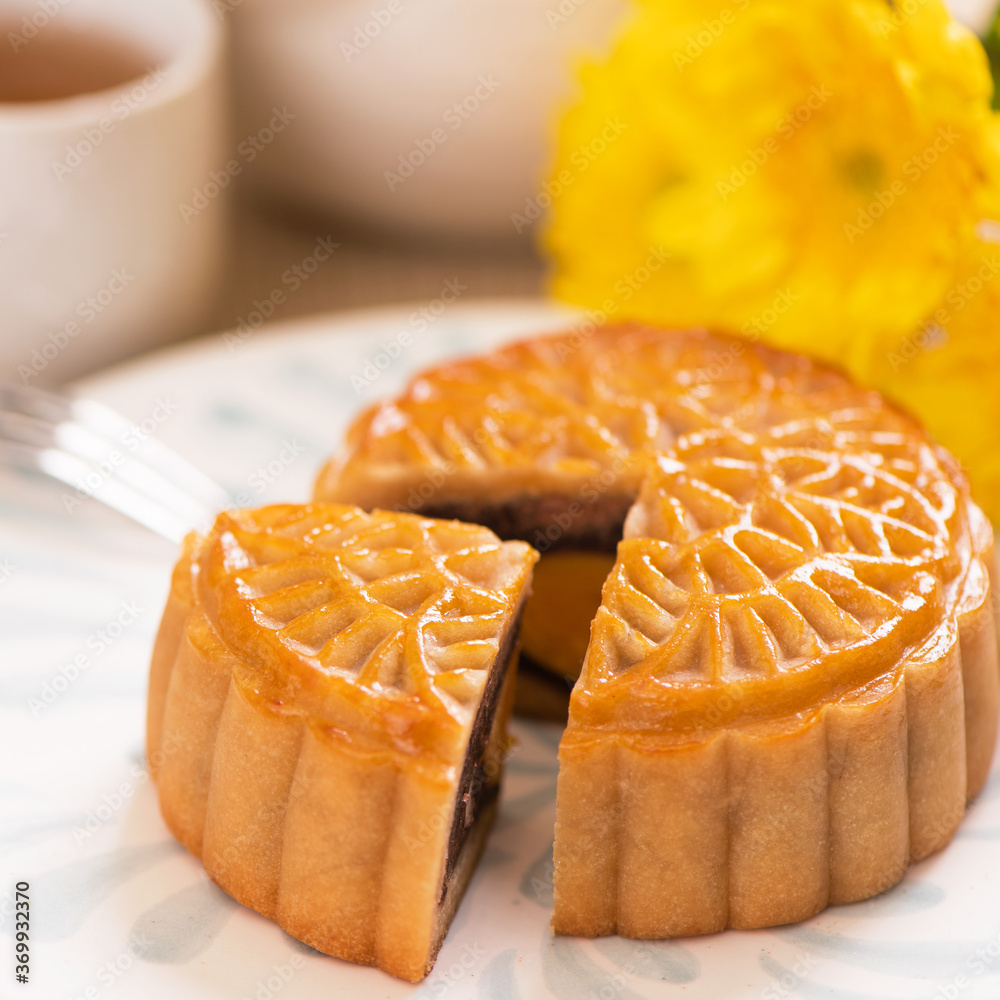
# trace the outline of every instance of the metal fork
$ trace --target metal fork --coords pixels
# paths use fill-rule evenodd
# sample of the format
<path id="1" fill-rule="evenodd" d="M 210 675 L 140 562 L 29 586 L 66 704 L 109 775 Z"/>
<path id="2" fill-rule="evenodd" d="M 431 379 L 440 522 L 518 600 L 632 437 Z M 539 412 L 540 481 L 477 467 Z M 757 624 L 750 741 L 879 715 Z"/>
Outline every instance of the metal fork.
<path id="1" fill-rule="evenodd" d="M 72 493 L 64 493 L 64 505 L 71 511 L 91 497 L 128 516 L 166 538 L 178 543 L 190 529 L 207 530 L 218 512 L 234 505 L 228 493 L 194 466 L 110 408 L 90 399 L 58 395 L 35 388 L 0 383 L 0 462 L 42 472 L 72 488 Z"/>

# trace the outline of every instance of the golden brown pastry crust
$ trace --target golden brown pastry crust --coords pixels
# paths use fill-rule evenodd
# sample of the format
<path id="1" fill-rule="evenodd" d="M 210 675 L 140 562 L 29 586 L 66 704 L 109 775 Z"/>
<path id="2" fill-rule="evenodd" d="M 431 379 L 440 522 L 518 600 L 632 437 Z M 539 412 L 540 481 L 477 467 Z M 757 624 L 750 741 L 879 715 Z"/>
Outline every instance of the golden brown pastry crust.
<path id="1" fill-rule="evenodd" d="M 514 684 L 502 661 L 513 657 L 513 633 L 536 553 L 521 542 L 502 543 L 484 528 L 327 504 L 280 506 L 222 514 L 206 539 L 189 538 L 177 567 L 153 657 L 148 716 L 148 752 L 165 821 L 225 891 L 321 951 L 416 981 L 428 972 L 488 831 L 496 803 L 480 790 L 497 785 Z M 464 789 L 470 793 L 468 824 L 456 819 L 456 800 Z M 472 766 L 465 767 L 472 746 L 482 747 Z"/>
<path id="2" fill-rule="evenodd" d="M 802 920 L 833 903 L 868 898 L 898 881 L 909 864 L 946 844 L 985 778 L 997 730 L 997 655 L 986 565 L 992 558 L 992 532 L 955 478 L 949 459 L 920 437 L 877 425 L 862 434 L 855 418 L 849 442 L 834 427 L 810 427 L 808 448 L 800 444 L 803 427 L 682 440 L 653 470 L 632 513 L 592 631 L 592 639 L 561 746 L 556 838 L 554 928 L 564 933 L 663 937 Z M 893 468 L 879 458 L 892 445 Z"/>
<path id="3" fill-rule="evenodd" d="M 555 850 L 555 931 L 657 937 L 784 923 L 809 916 L 830 903 L 863 899 L 899 881 L 907 865 L 946 844 L 987 774 L 995 741 L 1000 687 L 988 568 L 992 565 L 992 533 L 954 460 L 930 441 L 916 422 L 839 373 L 805 358 L 704 331 L 617 328 L 537 338 L 478 358 L 447 364 L 416 377 L 399 398 L 374 407 L 355 421 L 345 450 L 320 474 L 316 496 L 367 504 L 474 511 L 483 523 L 509 523 L 519 501 L 531 514 L 513 533 L 543 550 L 601 535 L 619 509 L 633 503 L 598 615 L 561 746 Z"/>

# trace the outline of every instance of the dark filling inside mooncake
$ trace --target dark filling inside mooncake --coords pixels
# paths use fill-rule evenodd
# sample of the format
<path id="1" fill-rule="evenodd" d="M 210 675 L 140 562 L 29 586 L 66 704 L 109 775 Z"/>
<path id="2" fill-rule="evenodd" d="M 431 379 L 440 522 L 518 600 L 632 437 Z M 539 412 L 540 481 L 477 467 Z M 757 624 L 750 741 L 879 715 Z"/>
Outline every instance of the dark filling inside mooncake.
<path id="1" fill-rule="evenodd" d="M 505 540 L 524 540 L 542 553 L 567 548 L 614 552 L 622 535 L 625 518 L 636 496 L 602 495 L 594 491 L 582 491 L 578 496 L 558 494 L 526 495 L 500 502 L 485 499 L 449 500 L 428 505 L 420 513 L 432 517 L 457 520 L 484 525 Z"/>
<path id="2" fill-rule="evenodd" d="M 486 684 L 473 725 L 457 794 L 447 852 L 444 877 L 439 902 L 444 900 L 450 880 L 472 828 L 480 818 L 485 808 L 497 798 L 499 793 L 500 766 L 489 767 L 490 759 L 487 754 L 505 677 L 509 668 L 519 628 L 519 618 L 507 631 L 487 678 Z"/>

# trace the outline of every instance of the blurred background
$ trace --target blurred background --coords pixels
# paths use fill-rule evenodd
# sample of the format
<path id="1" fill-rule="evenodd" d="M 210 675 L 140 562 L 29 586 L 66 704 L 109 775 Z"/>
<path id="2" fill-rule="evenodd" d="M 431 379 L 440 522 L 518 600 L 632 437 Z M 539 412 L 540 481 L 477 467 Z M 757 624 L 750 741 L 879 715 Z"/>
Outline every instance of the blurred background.
<path id="1" fill-rule="evenodd" d="M 57 384 L 167 342 L 319 312 L 437 298 L 451 290 L 465 298 L 543 295 L 546 269 L 537 246 L 537 225 L 545 213 L 559 116 L 578 97 L 578 68 L 607 50 L 631 15 L 623 0 L 228 0 L 0 0 L 0 306 L 1 377 L 27 384 Z M 990 26 L 991 2 L 952 0 L 953 12 L 982 36 Z"/>
<path id="2" fill-rule="evenodd" d="M 556 115 L 573 96 L 576 65 L 607 44 L 624 8 L 623 0 L 304 0 L 0 0 L 0 349 L 3 378 L 38 385 L 57 384 L 163 343 L 252 322 L 376 304 L 436 299 L 448 280 L 466 297 L 538 295 L 543 272 L 530 225 L 515 226 L 510 217 L 535 197 L 545 176 Z M 314 255 L 318 239 L 336 249 Z"/>

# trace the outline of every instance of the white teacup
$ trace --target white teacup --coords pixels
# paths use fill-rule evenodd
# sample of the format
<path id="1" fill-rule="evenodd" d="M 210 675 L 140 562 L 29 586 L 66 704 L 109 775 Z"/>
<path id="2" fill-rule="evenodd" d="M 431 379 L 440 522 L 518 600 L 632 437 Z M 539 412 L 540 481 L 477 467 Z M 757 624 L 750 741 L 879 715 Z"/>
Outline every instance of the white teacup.
<path id="1" fill-rule="evenodd" d="M 204 320 L 222 262 L 225 214 L 221 196 L 193 211 L 190 204 L 225 162 L 228 148 L 222 34 L 219 20 L 203 0 L 0 0 L 0 378 L 30 384 L 60 382 L 195 330 Z"/>

